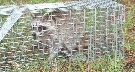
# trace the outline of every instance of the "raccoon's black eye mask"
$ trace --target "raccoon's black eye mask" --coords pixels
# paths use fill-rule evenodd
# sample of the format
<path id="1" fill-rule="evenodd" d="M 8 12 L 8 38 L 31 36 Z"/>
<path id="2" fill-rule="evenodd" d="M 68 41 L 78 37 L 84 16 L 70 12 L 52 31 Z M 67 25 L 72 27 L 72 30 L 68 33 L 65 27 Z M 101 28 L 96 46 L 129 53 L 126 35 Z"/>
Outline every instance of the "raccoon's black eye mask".
<path id="1" fill-rule="evenodd" d="M 38 26 L 38 31 L 41 32 L 42 30 L 46 30 L 47 28 L 44 26 L 40 26 L 42 25 Z"/>
<path id="2" fill-rule="evenodd" d="M 41 26 L 41 25 L 37 27 L 32 27 L 32 30 L 38 30 L 40 33 L 43 29 L 44 30 L 48 29 L 44 26 Z"/>

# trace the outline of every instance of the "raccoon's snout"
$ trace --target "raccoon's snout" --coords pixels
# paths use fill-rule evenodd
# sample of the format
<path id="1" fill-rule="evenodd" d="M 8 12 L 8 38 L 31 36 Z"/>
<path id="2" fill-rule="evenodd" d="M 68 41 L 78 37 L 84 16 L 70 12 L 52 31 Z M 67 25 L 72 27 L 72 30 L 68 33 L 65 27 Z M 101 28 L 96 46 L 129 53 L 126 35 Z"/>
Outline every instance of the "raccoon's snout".
<path id="1" fill-rule="evenodd" d="M 34 32 L 33 31 L 32 36 L 36 37 L 36 33 Z"/>

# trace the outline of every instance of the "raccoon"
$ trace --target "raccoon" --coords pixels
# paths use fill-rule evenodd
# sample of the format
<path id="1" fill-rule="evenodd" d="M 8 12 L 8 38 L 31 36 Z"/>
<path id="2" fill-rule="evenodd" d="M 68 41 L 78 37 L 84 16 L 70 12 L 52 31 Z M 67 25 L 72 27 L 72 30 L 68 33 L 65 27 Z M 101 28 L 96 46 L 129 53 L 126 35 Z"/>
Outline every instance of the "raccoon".
<path id="1" fill-rule="evenodd" d="M 69 54 L 67 53 L 73 54 L 73 51 L 82 51 L 83 49 L 88 47 L 88 37 L 85 33 L 83 26 L 83 25 L 76 14 L 72 12 L 70 11 L 72 10 L 66 11 L 56 10 L 51 12 L 50 12 L 43 15 L 44 14 L 31 14 L 32 20 L 31 19 L 32 32 L 32 36 L 34 37 L 38 37 L 38 41 L 43 42 L 41 43 L 48 47 L 49 47 L 49 56 L 48 60 L 53 59 L 57 53 L 61 52 L 66 54 L 67 55 Z"/>

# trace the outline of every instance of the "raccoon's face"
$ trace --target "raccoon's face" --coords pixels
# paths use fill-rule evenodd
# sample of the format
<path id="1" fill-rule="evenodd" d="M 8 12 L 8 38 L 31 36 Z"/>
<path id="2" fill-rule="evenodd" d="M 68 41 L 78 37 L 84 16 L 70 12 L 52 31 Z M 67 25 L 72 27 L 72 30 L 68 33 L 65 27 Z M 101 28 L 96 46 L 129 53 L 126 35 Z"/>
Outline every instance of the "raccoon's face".
<path id="1" fill-rule="evenodd" d="M 33 32 L 32 30 L 32 36 L 36 37 L 37 36 L 44 35 L 44 32 L 47 31 L 47 27 L 45 26 L 40 25 L 38 26 L 32 27 Z"/>
<path id="2" fill-rule="evenodd" d="M 42 16 L 34 16 L 36 15 L 32 16 L 31 26 L 32 28 L 32 35 L 34 38 L 39 37 L 45 37 L 43 36 L 47 35 L 48 32 L 54 30 L 55 30 L 55 28 L 51 23 L 51 22 L 43 20 L 46 18 Z"/>

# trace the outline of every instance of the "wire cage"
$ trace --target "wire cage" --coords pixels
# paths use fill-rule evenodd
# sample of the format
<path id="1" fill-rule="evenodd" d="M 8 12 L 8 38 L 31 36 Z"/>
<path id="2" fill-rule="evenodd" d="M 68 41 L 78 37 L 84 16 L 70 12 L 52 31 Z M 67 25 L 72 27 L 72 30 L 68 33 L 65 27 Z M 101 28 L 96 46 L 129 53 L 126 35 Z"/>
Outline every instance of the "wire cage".
<path id="1" fill-rule="evenodd" d="M 80 60 L 86 61 L 90 61 L 95 60 L 95 59 L 107 54 L 108 55 L 113 57 L 117 60 L 118 58 L 123 59 L 124 55 L 124 35 L 123 28 L 122 28 L 125 21 L 125 6 L 114 1 L 108 0 L 100 0 L 96 1 L 90 0 L 86 0 L 84 1 L 78 1 L 64 2 L 54 3 L 32 4 L 28 4 L 20 7 L 16 6 L 0 6 L 0 40 L 1 40 L 0 45 L 0 70 L 7 70 L 12 68 L 11 64 L 23 64 L 17 68 L 21 68 L 20 69 L 28 65 L 30 65 L 31 62 L 36 61 L 42 62 L 47 61 L 53 60 L 58 61 L 56 60 L 62 59 L 63 61 L 68 59 L 74 61 L 79 57 Z"/>

